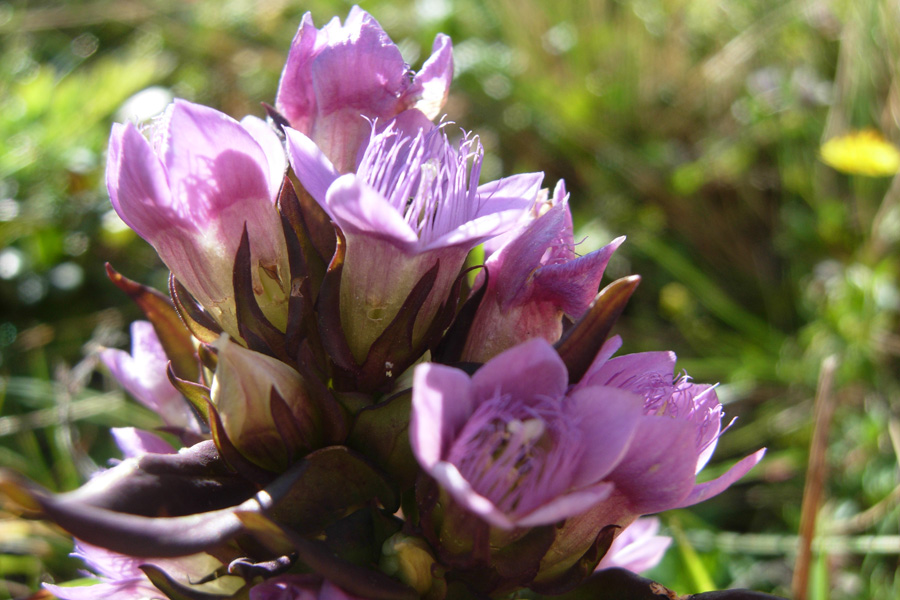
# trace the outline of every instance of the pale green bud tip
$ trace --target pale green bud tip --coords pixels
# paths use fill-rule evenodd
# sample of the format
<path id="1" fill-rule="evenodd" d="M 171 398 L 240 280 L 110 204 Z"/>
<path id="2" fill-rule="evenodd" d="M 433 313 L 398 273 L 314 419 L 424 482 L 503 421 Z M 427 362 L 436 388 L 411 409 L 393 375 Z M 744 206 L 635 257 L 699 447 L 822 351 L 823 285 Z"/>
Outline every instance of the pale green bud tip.
<path id="1" fill-rule="evenodd" d="M 380 567 L 386 574 L 396 577 L 413 588 L 420 594 L 425 594 L 432 586 L 433 579 L 432 570 L 435 560 L 424 540 L 420 538 L 408 536 L 398 532 L 383 543 Z"/>

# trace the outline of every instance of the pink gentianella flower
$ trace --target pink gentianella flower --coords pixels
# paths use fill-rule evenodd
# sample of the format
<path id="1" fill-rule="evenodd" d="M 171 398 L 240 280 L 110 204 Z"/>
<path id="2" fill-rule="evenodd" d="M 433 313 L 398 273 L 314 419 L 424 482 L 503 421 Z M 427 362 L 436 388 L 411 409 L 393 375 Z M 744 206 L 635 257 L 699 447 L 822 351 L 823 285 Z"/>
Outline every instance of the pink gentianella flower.
<path id="1" fill-rule="evenodd" d="M 598 565 L 597 569 L 613 568 L 617 567 L 624 568 L 636 573 L 640 573 L 648 570 L 659 564 L 672 541 L 671 537 L 658 535 L 660 524 L 659 519 L 654 517 L 642 517 L 620 532 Z"/>
<path id="2" fill-rule="evenodd" d="M 567 369 L 552 347 L 543 339 L 533 339 L 503 352 L 486 363 L 470 377 L 462 370 L 431 363 L 419 365 L 414 372 L 410 434 L 413 451 L 420 465 L 460 505 L 497 528 L 508 529 L 556 523 L 589 510 L 609 497 L 615 487 L 605 479 L 630 448 L 641 414 L 641 400 L 632 393 L 610 387 L 586 387 L 569 390 Z"/>
<path id="3" fill-rule="evenodd" d="M 605 525 L 626 527 L 641 515 L 690 505 L 722 492 L 762 459 L 763 449 L 743 459 L 724 475 L 712 481 L 697 485 L 695 476 L 712 452 L 711 448 L 720 433 L 721 407 L 712 387 L 673 378 L 674 355 L 667 353 L 638 354 L 607 360 L 622 342 L 614 337 L 604 347 L 582 381 L 569 387 L 566 367 L 553 348 L 540 337 L 523 343 L 492 358 L 471 376 L 458 369 L 436 364 L 420 364 L 414 372 L 410 432 L 412 449 L 420 465 L 461 506 L 493 525 L 504 529 L 555 523 L 577 516 L 565 526 L 573 530 L 557 537 L 568 547 L 585 543 L 579 554 L 565 550 L 562 555 L 581 556 Z M 548 567 L 557 561 L 557 557 L 545 561 Z"/>
<path id="4" fill-rule="evenodd" d="M 254 293 L 264 314 L 282 331 L 286 327 L 290 273 L 280 217 L 274 205 L 287 167 L 283 148 L 276 134 L 258 119 L 249 117 L 241 123 L 214 109 L 177 99 L 152 128 L 149 142 L 134 124 L 114 124 L 111 135 L 107 171 L 107 184 L 112 203 L 120 218 L 153 246 L 170 271 L 231 336 L 239 337 L 235 314 L 233 271 L 235 257 L 245 226 L 249 235 Z"/>
<path id="5" fill-rule="evenodd" d="M 384 331 L 422 276 L 439 263 L 436 281 L 418 313 L 413 332 L 413 346 L 421 340 L 447 297 L 470 249 L 485 240 L 510 230 L 535 202 L 543 175 L 539 173 L 523 174 L 478 186 L 483 151 L 477 137 L 465 135 L 458 144 L 450 144 L 444 126 L 436 127 L 424 117 L 407 114 L 380 132 L 373 131 L 356 173 L 341 175 L 310 138 L 298 131 L 287 128 L 287 146 L 291 164 L 302 184 L 343 232 L 347 243 L 340 288 L 341 321 L 351 352 L 361 364 L 374 340 Z"/>
<path id="6" fill-rule="evenodd" d="M 99 356 L 119 383 L 139 402 L 159 415 L 167 426 L 186 429 L 197 432 L 201 431 L 199 424 L 188 403 L 178 390 L 173 387 L 167 376 L 168 359 L 151 323 L 146 321 L 136 321 L 131 324 L 132 352 L 108 348 L 100 351 Z"/>
<path id="7" fill-rule="evenodd" d="M 693 505 L 722 492 L 743 476 L 762 459 L 766 449 L 761 449 L 742 459 L 720 477 L 704 483 L 696 483 L 696 476 L 709 460 L 723 430 L 721 426 L 723 411 L 713 385 L 695 383 L 686 375 L 676 376 L 674 372 L 676 357 L 673 352 L 646 352 L 610 358 L 621 345 L 621 339 L 615 335 L 604 344 L 593 363 L 576 387 L 610 386 L 636 394 L 642 398 L 643 412 L 635 436 L 643 442 L 634 444 L 609 477 L 616 487 L 616 493 L 605 502 L 603 509 L 612 521 L 626 527 L 634 516 Z"/>
<path id="8" fill-rule="evenodd" d="M 282 74 L 275 105 L 292 127 L 310 137 L 342 174 L 354 169 L 360 146 L 369 140 L 370 121 L 387 122 L 405 110 L 416 110 L 429 119 L 435 119 L 446 100 L 453 71 L 452 48 L 449 37 L 439 33 L 434 42 L 432 53 L 418 73 L 412 74 L 399 50 L 375 19 L 355 5 L 342 25 L 336 17 L 319 30 L 314 25 L 310 13 L 305 14 L 293 42 Z"/>
<path id="9" fill-rule="evenodd" d="M 486 259 L 487 287 L 472 324 L 462 355 L 463 361 L 484 362 L 504 350 L 531 338 L 540 337 L 551 343 L 558 341 L 562 335 L 564 314 L 575 321 L 585 313 L 596 296 L 603 273 L 615 249 L 625 240 L 622 236 L 602 248 L 583 256 L 576 255 L 571 214 L 564 185 L 560 180 L 551 198 L 535 203 L 535 217 L 517 232 L 506 234 L 507 241 Z"/>

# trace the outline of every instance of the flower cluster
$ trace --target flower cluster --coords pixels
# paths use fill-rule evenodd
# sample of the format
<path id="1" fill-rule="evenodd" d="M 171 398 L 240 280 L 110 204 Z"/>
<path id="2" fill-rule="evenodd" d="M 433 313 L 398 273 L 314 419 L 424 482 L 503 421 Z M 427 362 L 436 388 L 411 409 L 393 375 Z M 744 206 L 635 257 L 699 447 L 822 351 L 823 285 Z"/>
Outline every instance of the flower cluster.
<path id="1" fill-rule="evenodd" d="M 579 256 L 564 184 L 544 190 L 541 172 L 480 183 L 483 150 L 477 137 L 437 118 L 447 97 L 453 66 L 450 40 L 441 34 L 420 72 L 413 73 L 375 19 L 355 6 L 343 24 L 337 18 L 318 30 L 306 14 L 292 44 L 269 118 L 234 119 L 211 108 L 177 99 L 152 125 L 113 125 L 106 178 L 113 206 L 124 221 L 154 247 L 171 273 L 168 296 L 109 271 L 112 281 L 135 300 L 149 319 L 132 325 L 133 351 L 105 350 L 100 357 L 130 394 L 162 417 L 160 431 L 113 430 L 126 458 L 73 492 L 56 496 L 7 474 L 1 483 L 34 512 L 54 521 L 77 537 L 77 552 L 100 577 L 91 587 L 46 586 L 58 598 L 246 598 L 258 600 L 504 597 L 527 589 L 536 598 L 594 585 L 597 567 L 646 568 L 658 560 L 668 543 L 644 515 L 693 504 L 725 490 L 761 459 L 762 451 L 746 457 L 717 479 L 696 483 L 722 432 L 722 408 L 714 388 L 675 374 L 675 355 L 664 351 L 614 357 L 622 342 L 609 334 L 640 278 L 621 278 L 598 292 L 607 263 L 624 238 Z M 484 264 L 467 267 L 470 252 L 482 246 Z"/>

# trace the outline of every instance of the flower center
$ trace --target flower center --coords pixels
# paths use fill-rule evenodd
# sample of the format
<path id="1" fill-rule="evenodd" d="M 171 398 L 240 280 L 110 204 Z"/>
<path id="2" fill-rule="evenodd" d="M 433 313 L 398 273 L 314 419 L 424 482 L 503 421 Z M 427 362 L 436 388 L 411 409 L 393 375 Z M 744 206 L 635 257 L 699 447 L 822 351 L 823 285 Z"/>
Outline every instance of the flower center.
<path id="1" fill-rule="evenodd" d="M 492 501 L 497 508 L 511 516 L 524 515 L 568 490 L 574 468 L 580 460 L 583 451 L 580 432 L 570 417 L 565 414 L 558 400 L 536 399 L 527 403 L 503 394 L 498 394 L 478 407 L 450 450 L 448 460 L 457 467 L 476 492 Z"/>
<path id="2" fill-rule="evenodd" d="M 405 136 L 392 125 L 382 132 L 373 135 L 360 163 L 357 173 L 391 203 L 418 235 L 420 242 L 427 244 L 475 217 L 478 211 L 477 187 L 480 174 L 483 150 L 478 138 L 466 135 L 455 149 L 449 142 L 441 126 L 425 131 L 420 129 L 415 136 Z"/>

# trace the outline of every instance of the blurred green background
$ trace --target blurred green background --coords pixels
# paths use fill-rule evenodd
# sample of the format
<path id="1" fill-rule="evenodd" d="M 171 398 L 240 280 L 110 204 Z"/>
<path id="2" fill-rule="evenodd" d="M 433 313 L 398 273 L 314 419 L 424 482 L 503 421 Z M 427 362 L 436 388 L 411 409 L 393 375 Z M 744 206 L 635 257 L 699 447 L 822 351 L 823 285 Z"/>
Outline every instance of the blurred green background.
<path id="1" fill-rule="evenodd" d="M 696 381 L 718 381 L 728 416 L 740 416 L 705 472 L 713 475 L 761 445 L 770 448 L 765 461 L 728 492 L 693 509 L 663 515 L 664 528 L 677 541 L 651 576 L 684 594 L 719 587 L 746 587 L 789 595 L 818 378 L 824 357 L 835 355 L 839 364 L 831 394 L 836 407 L 826 457 L 828 465 L 811 566 L 810 599 L 898 598 L 900 407 L 898 403 L 900 182 L 839 173 L 818 160 L 821 141 L 860 128 L 876 128 L 890 141 L 900 142 L 900 4 L 891 0 L 376 0 L 359 3 L 379 20 L 415 68 L 427 57 L 436 32 L 453 37 L 456 74 L 446 111 L 450 119 L 480 135 L 486 149 L 484 179 L 543 169 L 547 185 L 566 179 L 584 253 L 623 233 L 629 237 L 608 268 L 610 277 L 638 273 L 644 278 L 619 326 L 627 351 L 671 348 Z M 260 101 L 273 102 L 280 71 L 303 12 L 310 11 L 319 27 L 352 5 L 343 1 L 90 0 L 0 3 L 0 445 L 0 465 L 14 468 L 54 490 L 72 489 L 115 454 L 106 429 L 112 425 L 155 426 L 154 417 L 120 393 L 95 358 L 99 346 L 128 347 L 127 326 L 139 313 L 104 276 L 105 260 L 130 277 L 165 290 L 166 273 L 151 248 L 122 225 L 110 208 L 104 184 L 105 144 L 112 122 L 159 111 L 173 96 L 208 104 L 237 117 L 262 113 Z M 25 596 L 43 581 L 77 576 L 68 538 L 50 526 L 22 521 L 0 507 L 0 598 Z"/>

